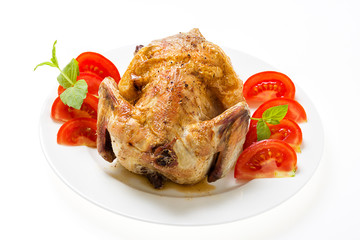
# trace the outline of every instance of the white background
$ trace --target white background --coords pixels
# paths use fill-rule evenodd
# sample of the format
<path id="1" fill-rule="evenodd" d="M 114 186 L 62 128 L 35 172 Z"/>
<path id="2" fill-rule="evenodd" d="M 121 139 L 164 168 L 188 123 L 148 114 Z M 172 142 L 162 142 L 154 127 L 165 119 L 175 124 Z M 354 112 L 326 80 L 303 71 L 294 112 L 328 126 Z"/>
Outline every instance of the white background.
<path id="1" fill-rule="evenodd" d="M 0 184 L 1 188 L 0 207 L 0 239 L 7 239 L 200 239 L 360 239 L 359 217 L 360 211 L 360 182 L 359 177 L 360 159 L 358 151 L 359 115 L 360 20 L 360 3 L 356 1 L 265 1 L 169 1 L 64 1 L 3 1 L 0 5 L 0 57 L 1 151 Z M 262 59 L 288 75 L 305 91 L 314 103 L 323 121 L 326 139 L 323 158 L 314 176 L 300 192 L 280 206 L 255 217 L 227 224 L 196 227 L 182 227 L 152 224 L 131 219 L 103 210 L 82 198 L 72 191 L 54 174 L 43 155 L 39 141 L 38 126 L 41 108 L 50 90 L 57 86 L 55 69 L 44 67 L 33 73 L 33 68 L 39 63 L 50 59 L 52 43 L 57 39 L 58 58 L 62 66 L 83 51 L 95 51 L 100 53 L 129 44 L 139 44 L 187 30 L 197 26 L 207 39 L 219 45 L 237 49 Z"/>

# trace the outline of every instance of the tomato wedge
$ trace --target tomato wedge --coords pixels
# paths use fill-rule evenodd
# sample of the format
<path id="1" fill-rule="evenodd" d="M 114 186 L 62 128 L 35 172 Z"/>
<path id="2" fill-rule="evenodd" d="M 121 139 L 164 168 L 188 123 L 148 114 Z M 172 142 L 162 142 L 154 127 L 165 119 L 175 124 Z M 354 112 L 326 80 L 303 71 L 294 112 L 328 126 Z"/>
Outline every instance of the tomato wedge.
<path id="1" fill-rule="evenodd" d="M 56 98 L 52 106 L 51 112 L 51 116 L 53 120 L 60 122 L 65 122 L 71 119 L 84 117 L 96 119 L 97 117 L 98 98 L 90 94 L 87 94 L 87 96 L 84 100 L 82 105 L 80 109 L 75 109 L 64 104 L 59 97 Z"/>
<path id="2" fill-rule="evenodd" d="M 57 143 L 63 145 L 76 146 L 80 146 L 84 145 L 90 147 L 96 147 L 96 141 L 97 137 L 96 135 L 97 125 L 97 120 L 90 118 L 77 118 L 68 121 L 61 126 L 58 132 L 57 137 Z"/>
<path id="3" fill-rule="evenodd" d="M 275 139 L 267 139 L 255 143 L 250 146 L 243 151 L 240 155 L 235 166 L 234 178 L 241 180 L 249 180 L 257 178 L 291 177 L 295 176 L 295 174 L 297 167 L 297 156 L 295 152 L 292 147 L 283 141 Z"/>
<path id="4" fill-rule="evenodd" d="M 292 120 L 283 118 L 284 119 L 279 122 L 281 123 L 276 125 L 268 124 L 267 124 L 271 132 L 269 139 L 275 139 L 282 140 L 289 144 L 296 152 L 300 152 L 300 146 L 302 142 L 302 132 L 298 124 Z M 257 130 L 255 126 L 251 126 L 247 134 L 245 142 L 243 147 L 244 149 L 248 147 L 254 143 L 255 142 L 257 142 Z"/>
<path id="5" fill-rule="evenodd" d="M 102 55 L 98 53 L 92 52 L 85 52 L 81 54 L 75 59 L 78 61 L 79 67 L 79 71 L 82 72 L 91 72 L 96 74 L 97 75 L 102 79 L 109 76 L 113 78 L 117 83 L 121 80 L 120 75 L 118 70 L 116 67 L 110 60 L 106 58 Z"/>
<path id="6" fill-rule="evenodd" d="M 77 80 L 84 79 L 86 82 L 88 86 L 88 94 L 97 95 L 98 95 L 99 86 L 103 79 L 101 78 L 97 75 L 93 73 L 89 72 L 81 72 L 77 78 Z M 58 93 L 59 95 L 66 90 L 60 85 L 59 85 L 58 89 Z"/>
<path id="7" fill-rule="evenodd" d="M 293 99 L 295 95 L 295 85 L 289 77 L 282 73 L 274 71 L 263 71 L 265 72 L 260 72 L 253 75 L 244 83 L 243 92 L 245 98 L 247 102 L 250 107 L 256 107 L 268 100 L 279 97 L 284 97 Z"/>
<path id="8" fill-rule="evenodd" d="M 307 116 L 305 111 L 303 107 L 295 100 L 287 98 L 276 98 L 268 101 L 259 106 L 259 108 L 253 113 L 252 117 L 255 118 L 261 118 L 264 111 L 269 108 L 280 105 L 288 105 L 288 111 L 285 117 L 286 118 L 294 121 L 298 123 L 306 122 L 307 120 Z M 255 124 L 256 126 L 256 121 L 252 120 L 251 119 L 250 125 L 252 128 Z"/>

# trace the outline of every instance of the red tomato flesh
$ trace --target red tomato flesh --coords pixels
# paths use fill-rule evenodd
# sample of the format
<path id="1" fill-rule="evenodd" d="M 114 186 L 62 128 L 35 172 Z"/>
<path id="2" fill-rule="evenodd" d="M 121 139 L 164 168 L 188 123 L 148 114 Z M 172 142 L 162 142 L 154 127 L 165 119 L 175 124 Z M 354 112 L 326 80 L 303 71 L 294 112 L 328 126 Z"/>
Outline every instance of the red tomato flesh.
<path id="1" fill-rule="evenodd" d="M 295 100 L 287 98 L 276 98 L 268 101 L 259 106 L 259 108 L 253 113 L 252 118 L 261 118 L 264 111 L 269 108 L 280 105 L 288 105 L 288 111 L 285 117 L 286 118 L 294 121 L 298 123 L 306 122 L 307 118 L 306 113 L 303 107 Z M 255 126 L 257 121 L 253 120 L 251 120 L 250 125 L 251 127 Z"/>
<path id="2" fill-rule="evenodd" d="M 84 117 L 96 119 L 97 117 L 98 98 L 88 93 L 86 98 L 85 98 L 81 107 L 79 110 L 68 106 L 63 103 L 59 97 L 56 98 L 52 106 L 51 112 L 51 116 L 54 121 L 63 122 L 65 122 L 71 119 Z"/>
<path id="3" fill-rule="evenodd" d="M 82 72 L 89 72 L 93 73 L 97 75 L 102 79 L 106 77 L 112 77 L 117 83 L 121 80 L 120 75 L 118 70 L 114 64 L 108 59 L 106 58 L 102 55 L 98 53 L 92 52 L 85 52 L 81 54 L 75 59 L 78 61 L 79 67 L 79 71 Z"/>
<path id="4" fill-rule="evenodd" d="M 297 167 L 297 156 L 295 152 L 292 147 L 283 141 L 275 139 L 267 139 L 255 143 L 250 146 L 243 151 L 240 155 L 235 166 L 234 178 L 241 180 L 249 180 L 257 178 L 291 177 L 295 176 L 295 174 Z"/>
<path id="5" fill-rule="evenodd" d="M 62 145 L 75 146 L 81 146 L 85 145 L 86 146 L 96 148 L 96 141 L 97 137 L 96 135 L 97 125 L 97 120 L 90 118 L 77 118 L 68 121 L 61 126 L 58 132 L 57 137 L 57 143 Z"/>
<path id="6" fill-rule="evenodd" d="M 247 102 L 250 107 L 257 107 L 262 103 L 273 98 L 284 97 L 293 99 L 295 95 L 295 86 L 291 79 L 283 73 L 272 71 L 264 71 L 253 75 L 244 83 L 243 92 L 245 98 Z"/>
<path id="7" fill-rule="evenodd" d="M 103 79 L 101 78 L 97 75 L 93 73 L 89 72 L 81 72 L 77 78 L 77 80 L 84 79 L 86 82 L 88 86 L 88 94 L 97 95 L 98 95 L 99 86 Z M 58 95 L 59 95 L 66 90 L 60 85 L 59 84 L 58 91 Z"/>
<path id="8" fill-rule="evenodd" d="M 289 144 L 296 152 L 300 152 L 300 146 L 302 142 L 302 132 L 298 124 L 290 119 L 285 119 L 285 118 L 279 122 L 281 123 L 276 125 L 268 124 L 267 124 L 271 132 L 269 139 L 275 139 L 282 140 Z M 243 147 L 244 149 L 248 147 L 254 143 L 257 142 L 257 131 L 256 126 L 251 126 L 247 134 L 245 142 Z"/>

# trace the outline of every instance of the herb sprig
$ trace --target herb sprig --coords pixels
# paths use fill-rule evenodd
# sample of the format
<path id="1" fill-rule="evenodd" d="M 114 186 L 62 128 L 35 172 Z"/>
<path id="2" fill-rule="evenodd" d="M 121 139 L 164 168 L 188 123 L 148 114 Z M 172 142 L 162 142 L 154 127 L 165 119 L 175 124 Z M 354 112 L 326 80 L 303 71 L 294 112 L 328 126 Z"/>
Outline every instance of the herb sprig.
<path id="1" fill-rule="evenodd" d="M 65 88 L 64 92 L 60 94 L 60 98 L 63 103 L 67 105 L 76 109 L 80 109 L 84 99 L 85 99 L 88 91 L 88 87 L 86 81 L 82 79 L 76 80 L 79 75 L 79 69 L 78 62 L 74 58 L 67 64 L 63 70 L 60 69 L 58 61 L 56 55 L 56 50 L 55 46 L 57 42 L 56 40 L 53 45 L 52 54 L 52 58 L 48 61 L 38 64 L 34 69 L 34 71 L 40 66 L 46 65 L 57 68 L 60 72 L 59 77 L 58 75 L 57 80 L 61 86 Z"/>
<path id="2" fill-rule="evenodd" d="M 263 112 L 262 117 L 263 118 L 252 118 L 250 119 L 258 121 L 256 126 L 257 132 L 257 139 L 258 141 L 270 138 L 271 132 L 267 124 L 268 123 L 274 125 L 275 125 L 279 124 L 282 119 L 284 118 L 287 113 L 288 109 L 288 105 L 278 105 L 280 106 L 276 106 L 269 108 Z"/>

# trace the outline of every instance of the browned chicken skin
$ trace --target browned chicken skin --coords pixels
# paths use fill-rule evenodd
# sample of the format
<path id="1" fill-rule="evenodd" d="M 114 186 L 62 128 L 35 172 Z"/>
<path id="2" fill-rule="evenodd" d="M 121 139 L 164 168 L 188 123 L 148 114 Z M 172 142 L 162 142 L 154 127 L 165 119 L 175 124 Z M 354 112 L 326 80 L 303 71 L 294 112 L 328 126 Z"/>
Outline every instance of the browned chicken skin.
<path id="1" fill-rule="evenodd" d="M 219 47 L 207 41 L 201 34 L 198 29 L 194 29 L 187 33 L 182 33 L 163 39 L 154 41 L 137 52 L 125 73 L 118 86 L 113 79 L 107 78 L 100 84 L 98 115 L 98 151 L 104 159 L 111 162 L 116 158 L 119 163 L 130 171 L 147 176 L 156 189 L 161 187 L 166 178 L 180 184 L 194 184 L 208 176 L 208 181 L 212 182 L 224 176 L 230 171 L 239 155 L 248 129 L 249 111 L 242 94 L 242 82 L 235 73 L 229 59 Z"/>

